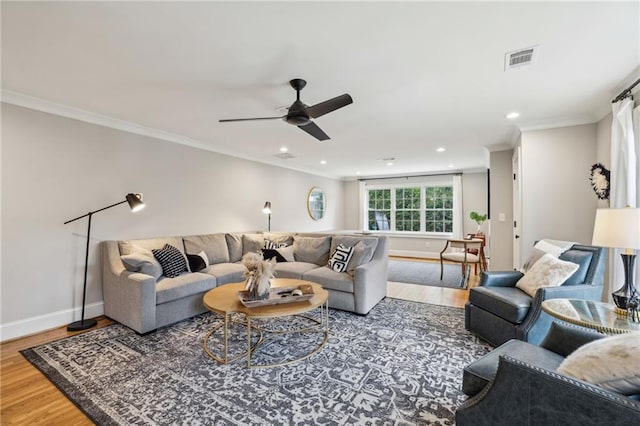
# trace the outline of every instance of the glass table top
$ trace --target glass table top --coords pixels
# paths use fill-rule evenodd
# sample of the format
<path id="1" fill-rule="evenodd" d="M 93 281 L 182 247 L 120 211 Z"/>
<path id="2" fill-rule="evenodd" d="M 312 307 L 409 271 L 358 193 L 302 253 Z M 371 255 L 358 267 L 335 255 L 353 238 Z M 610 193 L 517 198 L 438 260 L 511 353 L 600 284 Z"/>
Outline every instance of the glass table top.
<path id="1" fill-rule="evenodd" d="M 561 320 L 577 325 L 594 329 L 604 333 L 613 334 L 617 334 L 633 332 L 640 332 L 640 322 L 635 322 L 628 316 L 615 313 L 615 305 L 602 302 L 574 299 L 550 299 L 542 302 L 542 309 L 550 315 Z"/>

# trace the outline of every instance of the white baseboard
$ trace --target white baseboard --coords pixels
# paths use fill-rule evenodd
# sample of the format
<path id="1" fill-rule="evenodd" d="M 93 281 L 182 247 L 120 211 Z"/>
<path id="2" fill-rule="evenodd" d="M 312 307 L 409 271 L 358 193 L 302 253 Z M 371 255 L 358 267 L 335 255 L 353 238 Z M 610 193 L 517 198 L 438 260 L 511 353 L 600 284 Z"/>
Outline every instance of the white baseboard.
<path id="1" fill-rule="evenodd" d="M 439 259 L 439 252 L 414 251 L 402 250 L 389 250 L 389 254 L 393 256 L 412 257 L 416 258 Z"/>
<path id="2" fill-rule="evenodd" d="M 44 331 L 63 326 L 77 320 L 80 320 L 82 308 L 77 308 L 64 310 L 51 313 L 30 318 L 14 321 L 8 323 L 0 324 L 0 342 L 26 336 Z M 104 310 L 103 301 L 90 304 L 85 306 L 85 318 L 92 318 L 100 316 L 104 314 Z"/>

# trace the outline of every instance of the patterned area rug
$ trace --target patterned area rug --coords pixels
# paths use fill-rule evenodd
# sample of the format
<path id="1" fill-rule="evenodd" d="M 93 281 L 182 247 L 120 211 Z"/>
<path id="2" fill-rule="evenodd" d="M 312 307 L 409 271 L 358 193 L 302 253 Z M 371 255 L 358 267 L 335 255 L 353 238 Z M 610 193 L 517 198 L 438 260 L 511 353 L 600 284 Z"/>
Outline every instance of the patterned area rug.
<path id="1" fill-rule="evenodd" d="M 335 425 L 453 425 L 455 408 L 467 398 L 460 392 L 463 367 L 492 349 L 463 329 L 464 310 L 386 298 L 365 317 L 330 309 L 330 339 L 322 351 L 307 359 L 288 366 L 247 370 L 245 358 L 227 365 L 219 365 L 205 354 L 202 347 L 203 336 L 222 320 L 214 314 L 204 314 L 143 336 L 117 324 L 26 350 L 21 352 L 97 424 L 150 425 L 186 424 L 209 425 L 308 425 L 312 424 Z M 318 343 L 319 335 L 290 335 L 261 346 L 256 356 L 256 362 L 271 362 L 280 356 L 290 356 L 293 349 Z M 244 328 L 239 325 L 232 331 L 246 339 Z"/>
<path id="2" fill-rule="evenodd" d="M 443 271 L 443 279 L 440 281 L 440 262 L 412 261 L 396 260 L 390 259 L 388 266 L 388 281 L 395 282 L 460 289 L 466 288 L 468 280 L 463 279 L 462 274 L 462 270 L 460 264 L 445 264 Z M 467 277 L 474 271 L 469 267 Z"/>

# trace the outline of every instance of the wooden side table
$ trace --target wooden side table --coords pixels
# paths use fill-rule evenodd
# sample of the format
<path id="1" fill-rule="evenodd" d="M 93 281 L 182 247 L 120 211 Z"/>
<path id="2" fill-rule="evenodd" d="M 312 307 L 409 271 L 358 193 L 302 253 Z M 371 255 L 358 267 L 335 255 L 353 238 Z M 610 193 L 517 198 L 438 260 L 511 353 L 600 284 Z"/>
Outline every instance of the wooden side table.
<path id="1" fill-rule="evenodd" d="M 640 331 L 640 322 L 634 322 L 629 317 L 617 314 L 614 305 L 602 302 L 576 299 L 550 299 L 542 302 L 542 310 L 553 317 L 572 324 L 593 329 L 606 334 L 619 334 Z"/>

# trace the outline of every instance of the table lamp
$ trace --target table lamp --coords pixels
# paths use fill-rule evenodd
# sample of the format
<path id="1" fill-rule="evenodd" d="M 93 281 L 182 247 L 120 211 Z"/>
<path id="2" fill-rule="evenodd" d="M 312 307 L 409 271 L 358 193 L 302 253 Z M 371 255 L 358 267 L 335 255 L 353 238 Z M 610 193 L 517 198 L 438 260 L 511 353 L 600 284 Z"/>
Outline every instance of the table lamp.
<path id="1" fill-rule="evenodd" d="M 633 250 L 640 249 L 640 208 L 625 208 L 597 209 L 594 227 L 592 244 L 596 246 L 622 249 L 626 251 L 621 255 L 624 269 L 624 285 L 612 293 L 613 300 L 618 309 L 626 313 L 630 300 L 640 295 L 634 285 L 634 268 L 636 255 Z"/>

